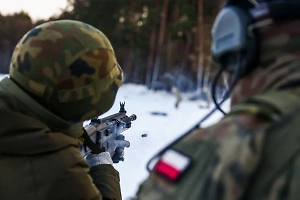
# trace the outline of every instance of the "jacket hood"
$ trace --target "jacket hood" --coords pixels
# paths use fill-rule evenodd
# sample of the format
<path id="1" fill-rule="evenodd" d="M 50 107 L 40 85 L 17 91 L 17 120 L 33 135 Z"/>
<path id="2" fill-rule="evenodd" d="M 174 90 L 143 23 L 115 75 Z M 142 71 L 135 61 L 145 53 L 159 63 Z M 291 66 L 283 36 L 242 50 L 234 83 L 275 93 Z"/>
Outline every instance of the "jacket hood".
<path id="1" fill-rule="evenodd" d="M 20 90 L 9 78 L 6 78 L 0 82 L 0 124 L 1 122 L 0 131 L 0 153 L 19 155 L 31 155 L 59 150 L 68 146 L 74 146 L 79 147 L 82 143 L 80 137 L 82 133 L 82 125 L 73 125 L 60 119 L 37 103 L 27 95 Z M 54 126 L 51 124 L 57 124 Z"/>
<path id="2" fill-rule="evenodd" d="M 239 80 L 232 93 L 231 98 L 231 105 L 233 106 L 238 103 L 243 101 L 251 96 L 265 92 L 281 90 L 298 90 L 300 85 L 300 20 L 295 21 L 283 24 L 271 25 L 265 27 L 260 30 L 261 35 L 260 64 L 251 74 Z"/>

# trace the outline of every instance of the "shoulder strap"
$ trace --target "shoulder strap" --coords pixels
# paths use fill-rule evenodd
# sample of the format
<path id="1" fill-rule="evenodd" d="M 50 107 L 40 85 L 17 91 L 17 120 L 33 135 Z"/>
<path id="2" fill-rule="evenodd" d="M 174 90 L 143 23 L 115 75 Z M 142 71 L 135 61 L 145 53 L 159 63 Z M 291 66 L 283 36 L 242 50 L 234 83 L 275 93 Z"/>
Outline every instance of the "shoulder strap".
<path id="1" fill-rule="evenodd" d="M 300 159 L 298 156 L 297 158 L 293 164 L 294 165 L 292 179 L 290 183 L 289 193 L 289 197 L 288 200 L 292 200 L 299 199 L 300 193 L 299 189 L 300 187 Z"/>
<path id="2" fill-rule="evenodd" d="M 246 193 L 246 199 L 257 199 L 261 196 L 264 189 L 268 187 L 281 170 L 288 164 L 290 160 L 294 158 L 300 151 L 299 138 L 300 140 L 300 131 L 294 131 L 298 130 L 300 119 L 300 98 L 296 94 L 292 94 L 288 92 L 276 92 L 254 97 L 248 100 L 246 103 L 255 103 L 259 107 L 263 107 L 267 105 L 270 109 L 277 113 L 280 113 L 280 117 L 275 120 L 270 126 L 267 133 L 262 160 L 256 174 L 251 187 Z"/>
<path id="3" fill-rule="evenodd" d="M 279 122 L 278 122 L 269 129 L 265 145 L 264 146 L 264 151 L 261 164 L 255 176 L 254 184 L 252 186 L 251 192 L 248 193 L 255 196 L 249 199 L 256 199 L 255 195 L 260 196 L 262 189 L 268 187 L 280 172 L 289 162 L 291 160 L 299 153 L 300 149 L 299 141 L 300 137 L 300 132 L 294 130 L 297 130 L 299 126 L 300 114 L 299 116 L 300 109 L 297 109 L 294 113 L 290 115 L 285 117 Z"/>
<path id="4" fill-rule="evenodd" d="M 274 111 L 278 112 L 282 115 L 293 113 L 295 109 L 300 107 L 300 98 L 299 94 L 295 94 L 289 91 L 273 91 L 275 92 L 270 92 L 260 95 L 254 96 L 248 99 L 246 102 L 253 102 L 253 103 L 257 102 L 260 104 L 268 105 L 274 109 Z"/>
<path id="5" fill-rule="evenodd" d="M 260 95 L 253 96 L 242 103 L 236 105 L 232 107 L 230 113 L 228 114 L 234 114 L 238 112 L 245 112 L 255 114 L 259 114 L 269 118 L 273 121 L 278 121 L 283 116 L 293 112 L 294 111 L 296 107 L 300 107 L 300 98 L 295 94 L 290 93 L 292 92 L 284 91 L 277 92 L 273 91 L 275 92 L 271 92 Z"/>
<path id="6" fill-rule="evenodd" d="M 83 147 L 85 148 L 88 147 L 91 151 L 94 154 L 98 154 L 105 151 L 103 150 L 105 149 L 103 149 L 97 145 L 97 144 L 93 142 L 88 134 L 84 128 L 83 129 L 83 133 L 82 137 L 84 138 L 84 143 Z"/>

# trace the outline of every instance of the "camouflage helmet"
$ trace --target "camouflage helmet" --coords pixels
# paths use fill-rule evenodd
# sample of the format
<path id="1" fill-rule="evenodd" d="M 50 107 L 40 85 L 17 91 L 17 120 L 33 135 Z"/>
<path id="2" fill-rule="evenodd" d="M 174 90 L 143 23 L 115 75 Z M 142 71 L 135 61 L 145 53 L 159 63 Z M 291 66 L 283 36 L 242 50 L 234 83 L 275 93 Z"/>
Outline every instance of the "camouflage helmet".
<path id="1" fill-rule="evenodd" d="M 81 122 L 102 114 L 110 109 L 115 99 L 116 93 L 122 82 L 123 76 L 122 70 L 118 64 L 112 46 L 107 38 L 102 32 L 88 24 L 77 21 L 69 20 L 59 20 L 44 23 L 30 30 L 20 41 L 17 45 L 13 53 L 10 66 L 10 77 L 16 82 L 32 96 L 37 98 L 44 106 L 60 117 L 68 121 L 75 122 Z"/>

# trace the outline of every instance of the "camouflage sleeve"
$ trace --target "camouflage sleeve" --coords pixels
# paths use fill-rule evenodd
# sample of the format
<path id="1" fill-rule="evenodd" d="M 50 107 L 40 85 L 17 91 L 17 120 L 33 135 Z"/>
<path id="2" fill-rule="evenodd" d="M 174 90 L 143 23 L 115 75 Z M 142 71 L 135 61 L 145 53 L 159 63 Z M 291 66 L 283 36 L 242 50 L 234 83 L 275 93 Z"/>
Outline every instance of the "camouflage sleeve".
<path id="1" fill-rule="evenodd" d="M 218 144 L 216 151 L 208 166 L 205 177 L 203 188 L 203 199 L 209 200 L 216 199 L 226 199 L 231 200 L 240 199 L 251 182 L 252 178 L 261 158 L 267 124 L 265 120 L 260 118 L 245 114 L 238 114 L 226 118 L 219 124 L 209 132 L 209 139 L 215 140 Z M 198 137 L 196 134 L 190 138 Z"/>
<path id="2" fill-rule="evenodd" d="M 96 166 L 91 167 L 90 172 L 91 177 L 92 175 L 93 181 L 94 183 L 103 196 L 103 199 L 108 200 L 121 200 L 121 191 L 119 181 L 119 173 L 114 169 L 112 165 L 101 164 Z"/>
<path id="3" fill-rule="evenodd" d="M 262 150 L 265 138 L 265 133 L 268 126 L 268 120 L 252 115 L 239 113 L 224 118 L 217 124 L 208 128 L 192 130 L 193 131 L 174 145 L 168 148 L 181 152 L 192 160 L 191 164 L 189 168 L 183 169 L 182 176 L 177 181 L 173 181 L 164 177 L 155 167 L 146 181 L 141 184 L 137 194 L 137 199 L 148 200 L 157 199 L 177 199 L 234 200 L 241 199 L 250 183 L 260 161 L 262 154 Z M 178 168 L 178 158 L 173 167 Z M 173 164 L 173 161 L 166 161 Z"/>

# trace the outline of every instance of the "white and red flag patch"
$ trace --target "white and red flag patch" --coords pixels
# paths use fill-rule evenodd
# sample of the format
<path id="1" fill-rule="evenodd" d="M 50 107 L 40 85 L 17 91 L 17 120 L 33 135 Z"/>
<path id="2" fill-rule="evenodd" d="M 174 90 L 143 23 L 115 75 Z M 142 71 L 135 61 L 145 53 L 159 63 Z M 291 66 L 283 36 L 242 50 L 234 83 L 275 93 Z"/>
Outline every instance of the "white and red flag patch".
<path id="1" fill-rule="evenodd" d="M 179 152 L 172 149 L 169 149 L 164 153 L 160 159 L 156 164 L 155 169 L 156 172 L 166 177 L 172 181 L 176 181 L 185 170 L 187 169 L 191 162 L 191 158 Z"/>

